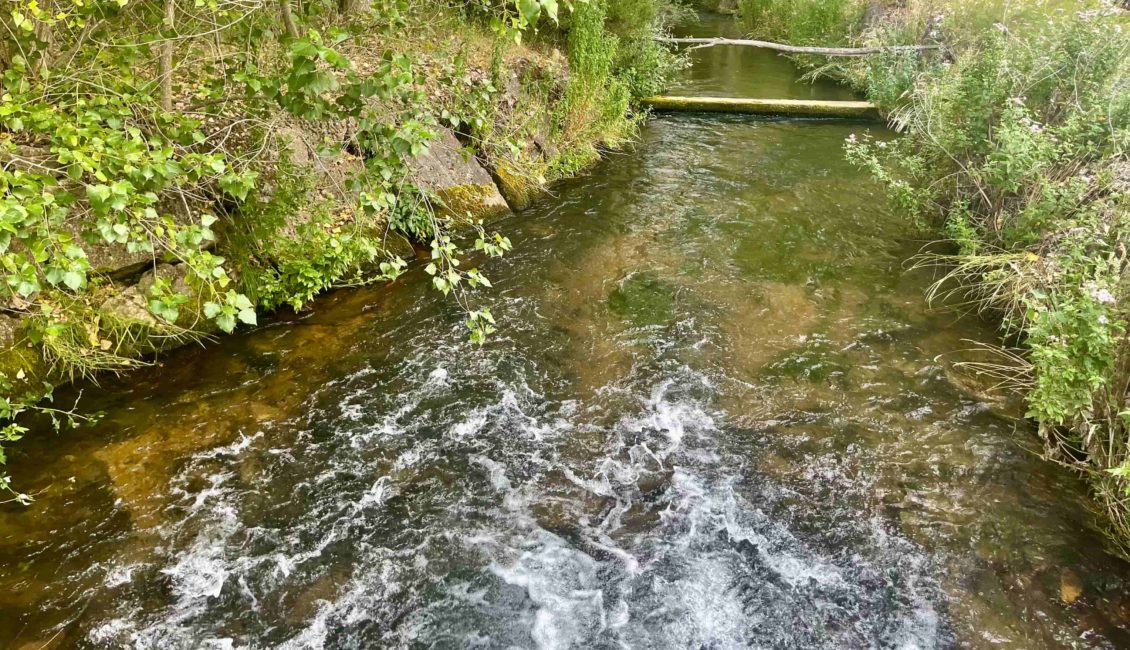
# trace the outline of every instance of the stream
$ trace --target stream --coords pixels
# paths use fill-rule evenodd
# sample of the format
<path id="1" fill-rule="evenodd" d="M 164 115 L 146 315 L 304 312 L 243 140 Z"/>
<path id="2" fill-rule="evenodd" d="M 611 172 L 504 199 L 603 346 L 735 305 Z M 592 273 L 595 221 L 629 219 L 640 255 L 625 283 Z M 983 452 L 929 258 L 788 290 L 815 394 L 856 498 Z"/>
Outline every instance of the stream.
<path id="1" fill-rule="evenodd" d="M 974 341 L 997 341 L 992 324 L 924 304 L 931 272 L 906 270 L 923 237 L 889 209 L 879 186 L 843 160 L 842 143 L 852 132 L 894 138 L 878 124 L 685 114 L 659 116 L 645 124 L 638 143 L 496 227 L 513 239 L 514 251 L 500 261 L 477 261 L 496 287 L 475 297 L 498 317 L 500 329 L 482 348 L 469 344 L 458 308 L 431 288 L 419 264 L 394 284 L 338 291 L 252 332 L 169 354 L 156 366 L 85 388 L 81 410 L 105 412 L 97 426 L 67 432 L 37 431 L 12 450 L 13 480 L 37 498 L 31 506 L 0 505 L 0 648 L 694 648 L 1130 648 L 1130 566 L 1105 552 L 1082 480 L 1039 457 L 1040 443 L 1016 399 L 998 396 L 960 362 L 982 358 Z M 800 84 L 788 59 L 747 48 L 700 48 L 677 93 L 849 100 L 851 93 L 830 83 Z"/>

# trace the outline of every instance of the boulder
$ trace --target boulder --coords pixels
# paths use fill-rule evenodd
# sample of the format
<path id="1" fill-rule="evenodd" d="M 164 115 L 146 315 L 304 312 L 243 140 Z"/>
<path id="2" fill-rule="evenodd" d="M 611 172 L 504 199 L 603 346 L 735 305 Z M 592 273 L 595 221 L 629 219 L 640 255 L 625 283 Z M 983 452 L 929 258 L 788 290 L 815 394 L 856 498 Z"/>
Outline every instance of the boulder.
<path id="1" fill-rule="evenodd" d="M 144 270 L 156 261 L 163 261 L 160 244 L 153 242 L 156 253 L 151 251 L 129 251 L 126 245 L 117 243 L 107 243 L 97 233 L 90 230 L 91 224 L 88 220 L 80 221 L 71 220 L 63 226 L 81 246 L 85 252 L 93 274 L 105 276 L 119 281 L 136 279 Z M 216 206 L 206 201 L 196 201 L 186 205 L 180 196 L 165 196 L 157 203 L 156 210 L 163 215 L 169 215 L 175 224 L 182 226 L 198 222 L 202 214 L 217 214 Z M 214 242 L 202 242 L 201 247 L 208 250 Z"/>
<path id="2" fill-rule="evenodd" d="M 164 280 L 169 284 L 173 291 L 190 296 L 195 296 L 195 291 L 189 284 L 187 279 L 189 270 L 186 264 L 160 264 L 143 274 L 136 287 L 142 296 L 147 296 L 158 278 Z"/>
<path id="3" fill-rule="evenodd" d="M 198 333 L 207 334 L 219 331 L 215 323 L 205 318 L 202 313 L 203 301 L 196 290 L 188 281 L 189 267 L 185 264 L 160 264 L 143 275 L 136 286 L 137 291 L 147 300 L 151 289 L 157 278 L 165 280 L 174 292 L 188 296 L 189 300 L 180 307 L 179 315 L 175 326 Z M 162 341 L 158 347 L 177 347 L 170 341 Z"/>
<path id="4" fill-rule="evenodd" d="M 115 291 L 98 305 L 105 348 L 122 357 L 134 358 L 174 348 L 188 341 L 217 330 L 215 324 L 201 315 L 202 305 L 195 290 L 187 282 L 188 267 L 183 264 L 158 264 L 145 273 L 137 283 Z M 187 295 L 190 299 L 179 307 L 179 316 L 176 323 L 170 324 L 152 313 L 148 304 L 151 288 L 158 277 L 167 281 L 175 292 Z"/>
<path id="5" fill-rule="evenodd" d="M 138 325 L 144 327 L 157 327 L 160 323 L 148 308 L 147 300 L 136 285 L 128 287 L 119 293 L 113 295 L 103 301 L 99 308 L 103 312 L 116 321 L 126 325 Z"/>
<path id="6" fill-rule="evenodd" d="M 510 212 L 509 206 L 492 179 L 473 155 L 468 154 L 449 129 L 440 129 L 439 138 L 431 143 L 428 151 L 410 162 L 411 178 L 418 188 L 432 194 L 438 201 L 437 210 L 442 216 L 487 220 Z"/>

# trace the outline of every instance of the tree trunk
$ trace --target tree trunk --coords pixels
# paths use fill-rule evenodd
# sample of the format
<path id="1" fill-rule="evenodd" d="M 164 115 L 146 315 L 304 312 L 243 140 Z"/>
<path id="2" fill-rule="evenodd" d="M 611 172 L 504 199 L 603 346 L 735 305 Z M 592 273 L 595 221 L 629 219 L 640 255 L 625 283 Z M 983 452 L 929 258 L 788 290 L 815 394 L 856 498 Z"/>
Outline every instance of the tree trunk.
<path id="1" fill-rule="evenodd" d="M 290 3 L 290 0 L 279 0 L 280 11 L 282 20 L 287 33 L 293 39 L 297 39 L 301 37 L 297 26 L 294 20 Z"/>
<path id="2" fill-rule="evenodd" d="M 338 8 L 340 13 L 344 15 L 352 15 L 367 11 L 370 7 L 370 0 L 338 0 Z"/>
<path id="3" fill-rule="evenodd" d="M 172 112 L 173 106 L 173 57 L 175 46 L 175 0 L 164 0 L 163 41 L 161 47 L 158 72 L 160 85 L 160 105 L 166 111 Z"/>
<path id="4" fill-rule="evenodd" d="M 788 45 L 758 40 L 718 38 L 673 38 L 659 37 L 654 40 L 659 42 L 696 45 L 692 49 L 722 45 L 728 45 L 747 46 L 773 50 L 793 54 L 806 54 L 832 56 L 855 57 L 887 52 L 918 51 L 940 49 L 939 45 L 902 45 L 858 48 L 842 47 L 817 47 Z"/>

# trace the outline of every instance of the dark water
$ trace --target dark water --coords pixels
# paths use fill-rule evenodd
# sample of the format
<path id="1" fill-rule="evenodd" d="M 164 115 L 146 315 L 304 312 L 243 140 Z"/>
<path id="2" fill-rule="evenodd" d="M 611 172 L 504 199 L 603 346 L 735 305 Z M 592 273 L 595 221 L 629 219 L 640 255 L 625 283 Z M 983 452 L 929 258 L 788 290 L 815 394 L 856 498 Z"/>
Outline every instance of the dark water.
<path id="1" fill-rule="evenodd" d="M 0 513 L 0 646 L 19 648 L 178 648 L 989 648 L 1128 647 L 1128 566 L 1103 552 L 1080 481 L 1029 451 L 1038 444 L 1015 403 L 996 398 L 957 365 L 975 340 L 993 341 L 992 327 L 923 306 L 927 275 L 904 272 L 904 261 L 921 245 L 871 182 L 841 159 L 843 138 L 874 125 L 680 115 L 653 120 L 635 149 L 611 156 L 589 176 L 566 184 L 527 213 L 499 225 L 516 244 L 506 260 L 482 263 L 497 288 L 478 297 L 502 322 L 501 332 L 480 349 L 465 343 L 459 312 L 430 289 L 419 267 L 394 285 L 334 293 L 300 316 L 162 360 L 162 365 L 88 393 L 84 408 L 107 412 L 99 427 L 58 436 L 43 431 L 20 446 L 12 462 L 19 485 L 39 494 L 28 509 L 8 503 Z M 841 96 L 840 88 L 793 86 L 794 71 L 782 58 L 701 49 L 688 89 L 746 88 L 736 74 L 755 65 L 777 96 Z"/>

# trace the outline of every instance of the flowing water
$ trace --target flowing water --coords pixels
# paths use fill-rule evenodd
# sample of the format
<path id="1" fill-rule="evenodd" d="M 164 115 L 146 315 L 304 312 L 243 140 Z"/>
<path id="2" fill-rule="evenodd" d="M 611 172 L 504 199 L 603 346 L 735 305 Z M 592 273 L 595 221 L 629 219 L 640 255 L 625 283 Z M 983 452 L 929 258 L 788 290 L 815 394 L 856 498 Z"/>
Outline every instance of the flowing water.
<path id="1" fill-rule="evenodd" d="M 929 276 L 903 266 L 921 244 L 869 180 L 841 158 L 844 138 L 877 125 L 673 114 L 647 123 L 639 143 L 500 226 L 516 244 L 506 260 L 482 262 L 497 288 L 478 297 L 502 321 L 501 332 L 480 348 L 467 344 L 458 309 L 432 291 L 419 267 L 393 285 L 337 292 L 302 314 L 208 346 L 167 355 L 159 366 L 88 390 L 82 408 L 106 412 L 94 428 L 61 434 L 39 431 L 18 448 L 12 463 L 17 484 L 38 494 L 30 508 L 7 503 L 0 513 L 0 646 L 15 648 L 975 648 L 1128 647 L 1130 569 L 1103 551 L 1080 480 L 1036 457 L 1037 440 L 1014 400 L 999 398 L 956 363 L 969 358 L 970 340 L 993 341 L 993 327 L 922 304 Z M 762 52 L 698 49 L 683 92 L 843 98 L 842 88 L 798 85 L 787 61 Z"/>

